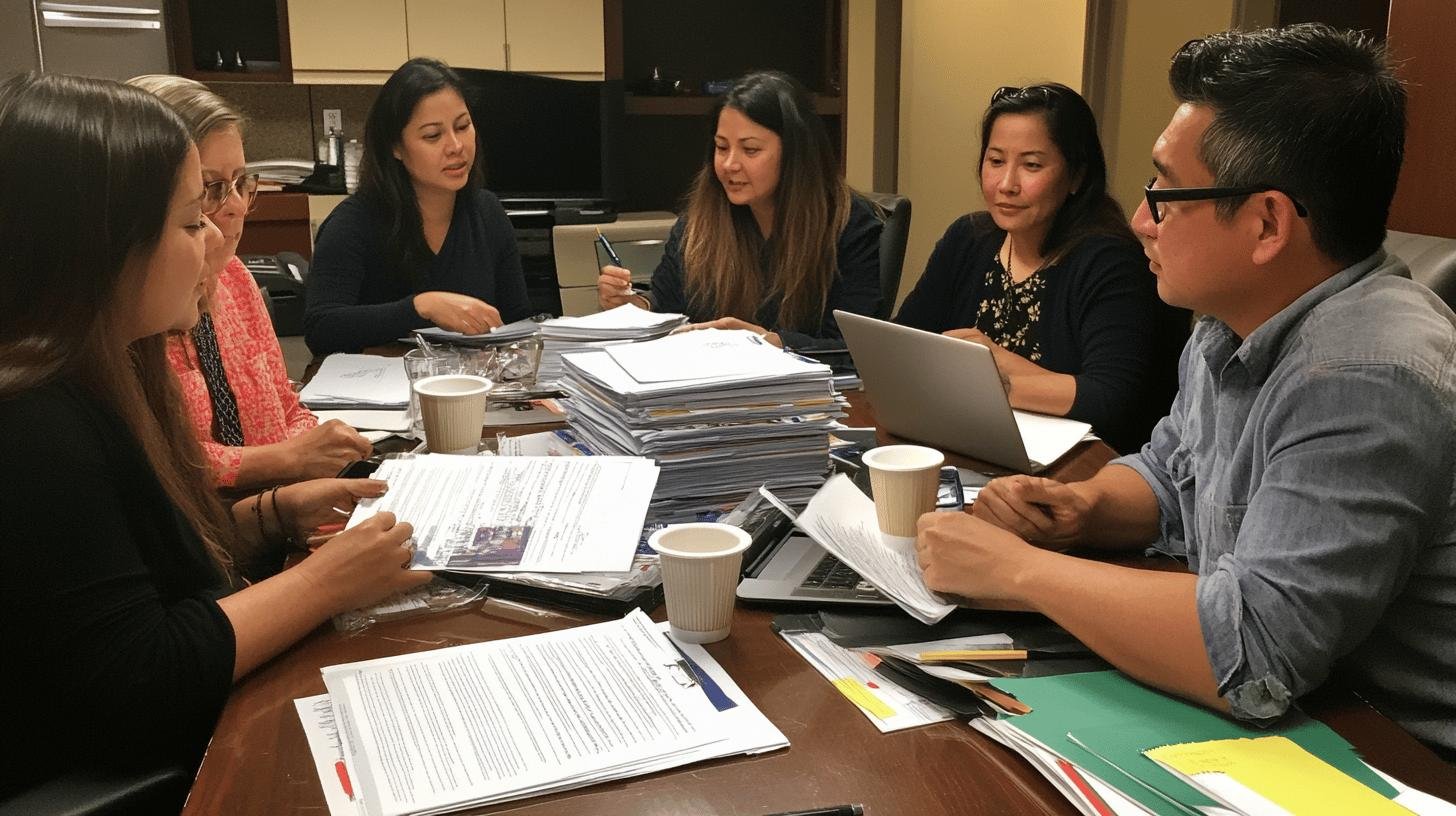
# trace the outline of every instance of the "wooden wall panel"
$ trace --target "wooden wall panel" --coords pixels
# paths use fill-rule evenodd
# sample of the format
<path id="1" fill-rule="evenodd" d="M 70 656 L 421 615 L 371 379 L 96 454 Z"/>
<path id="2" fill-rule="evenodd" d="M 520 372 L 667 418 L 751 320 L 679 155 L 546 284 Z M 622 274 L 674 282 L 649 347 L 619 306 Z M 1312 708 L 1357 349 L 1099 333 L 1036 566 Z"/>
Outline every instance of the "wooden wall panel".
<path id="1" fill-rule="evenodd" d="M 1456 4 L 1449 0 L 1391 0 L 1387 41 L 1408 91 L 1408 114 L 1404 164 L 1387 226 L 1402 231 L 1456 238 L 1456 49 L 1451 46 L 1456 34 Z"/>

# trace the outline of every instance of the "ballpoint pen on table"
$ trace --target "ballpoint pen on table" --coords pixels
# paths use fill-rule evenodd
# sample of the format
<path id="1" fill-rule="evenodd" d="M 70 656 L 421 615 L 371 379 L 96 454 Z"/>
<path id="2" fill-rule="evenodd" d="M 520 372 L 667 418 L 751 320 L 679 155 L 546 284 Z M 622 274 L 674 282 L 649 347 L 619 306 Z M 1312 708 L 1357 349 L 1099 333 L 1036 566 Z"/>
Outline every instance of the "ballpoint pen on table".
<path id="1" fill-rule="evenodd" d="M 845 804 L 840 805 L 770 814 L 767 816 L 863 816 L 865 812 L 864 806 L 859 804 Z"/>
<path id="2" fill-rule="evenodd" d="M 622 262 L 609 241 L 598 227 L 596 230 L 597 241 L 605 251 L 614 266 L 622 267 Z M 630 296 L 634 293 L 630 285 L 621 290 L 623 295 Z"/>

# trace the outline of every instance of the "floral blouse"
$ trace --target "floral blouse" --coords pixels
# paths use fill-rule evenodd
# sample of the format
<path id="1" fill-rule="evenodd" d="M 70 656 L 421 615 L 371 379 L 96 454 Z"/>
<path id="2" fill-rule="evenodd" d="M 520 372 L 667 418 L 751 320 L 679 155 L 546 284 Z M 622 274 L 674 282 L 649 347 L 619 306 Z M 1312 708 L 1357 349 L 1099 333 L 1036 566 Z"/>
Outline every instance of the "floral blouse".
<path id="1" fill-rule="evenodd" d="M 245 445 L 252 446 L 278 443 L 317 426 L 319 420 L 300 403 L 290 384 L 280 348 L 259 289 L 241 260 L 234 256 L 222 272 L 210 308 L 224 369 L 238 405 Z M 242 448 L 220 445 L 212 436 L 213 408 L 190 333 L 173 334 L 168 343 L 169 360 L 180 381 L 183 398 L 217 486 L 235 485 L 242 456 Z"/>
<path id="2" fill-rule="evenodd" d="M 1013 280 L 1010 272 L 1003 266 L 999 258 L 993 259 L 993 268 L 988 276 L 979 309 L 975 327 L 1000 346 L 1033 362 L 1040 362 L 1039 324 L 1046 278 L 1038 272 L 1018 283 Z"/>

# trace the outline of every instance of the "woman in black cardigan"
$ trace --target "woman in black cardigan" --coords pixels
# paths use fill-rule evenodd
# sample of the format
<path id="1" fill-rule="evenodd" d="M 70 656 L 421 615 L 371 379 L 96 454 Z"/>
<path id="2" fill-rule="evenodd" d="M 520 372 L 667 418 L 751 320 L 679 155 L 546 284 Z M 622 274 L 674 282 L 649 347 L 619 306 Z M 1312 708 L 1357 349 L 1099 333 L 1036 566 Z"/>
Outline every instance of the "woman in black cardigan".
<path id="1" fill-rule="evenodd" d="M 339 205 L 319 229 L 306 293 L 305 338 L 313 353 L 352 352 L 397 339 L 414 329 L 432 326 L 473 335 L 530 316 L 531 307 L 512 227 L 498 199 L 484 188 L 477 153 L 477 136 L 462 79 L 436 59 L 416 58 L 398 68 L 381 89 L 367 119 L 359 191 Z"/>
<path id="2" fill-rule="evenodd" d="M 1118 204 L 1106 193 L 1106 166 L 1091 110 L 1077 92 L 1055 83 L 997 90 L 982 121 L 981 188 L 988 210 L 957 219 L 937 244 L 919 283 L 903 304 L 896 322 L 989 346 L 1006 384 L 1012 407 L 1087 421 L 1108 444 L 1121 451 L 1134 450 L 1148 440 L 1152 426 L 1166 413 L 1176 389 L 1176 364 L 1189 330 L 1188 313 L 1163 304 L 1156 294 L 1156 282 Z"/>
<path id="3" fill-rule="evenodd" d="M 0 574 L 0 698 L 8 703 L 0 787 L 1 798 L 62 772 L 195 765 L 232 683 L 332 616 L 428 580 L 428 574 L 407 571 L 409 524 L 366 522 L 324 544 L 296 567 L 266 578 L 282 561 L 284 539 L 338 518 L 330 507 L 347 507 L 383 486 L 370 480 L 315 480 L 285 487 L 224 507 L 213 494 L 166 355 L 163 333 L 194 324 L 208 273 L 203 253 L 223 238 L 207 218 L 200 162 L 185 125 L 152 94 L 115 83 L 60 75 L 19 75 L 0 82 L 0 357 L 0 426 L 7 429 L 4 464 L 9 477 L 0 493 L 7 567 Z"/>

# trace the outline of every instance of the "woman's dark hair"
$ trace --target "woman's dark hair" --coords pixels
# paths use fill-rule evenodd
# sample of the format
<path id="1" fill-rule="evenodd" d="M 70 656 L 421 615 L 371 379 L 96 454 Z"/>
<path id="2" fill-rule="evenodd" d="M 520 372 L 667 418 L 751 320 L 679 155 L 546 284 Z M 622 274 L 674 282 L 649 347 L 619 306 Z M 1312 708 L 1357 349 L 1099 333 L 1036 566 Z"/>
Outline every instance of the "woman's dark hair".
<path id="1" fill-rule="evenodd" d="M 384 242 L 392 266 L 403 270 L 412 285 L 421 286 L 430 253 L 424 238 L 415 190 L 406 168 L 394 155 L 394 149 L 400 144 L 403 131 L 421 99 L 444 89 L 453 89 L 468 101 L 470 97 L 469 89 L 457 73 L 444 63 L 431 58 L 415 58 L 401 65 L 383 85 L 367 117 L 364 134 L 364 151 L 360 164 L 359 196 L 388 213 L 388 227 Z M 461 193 L 484 186 L 478 130 L 475 157 L 468 183 Z"/>
<path id="2" fill-rule="evenodd" d="M 781 296 L 779 323 L 786 328 L 816 328 L 837 270 L 837 242 L 849 216 L 850 196 L 822 120 L 814 112 L 812 100 L 804 86 L 785 73 L 768 71 L 744 75 L 716 104 L 709 117 L 708 143 L 704 162 L 685 199 L 684 264 L 692 299 L 700 306 L 753 322 L 768 293 Z M 723 108 L 732 108 L 780 137 L 782 145 L 772 236 L 768 241 L 768 275 L 760 271 L 764 239 L 748 206 L 731 205 L 714 169 L 716 128 Z"/>
<path id="3" fill-rule="evenodd" d="M 1066 162 L 1068 175 L 1075 186 L 1056 214 L 1039 250 L 1043 257 L 1049 259 L 1062 256 L 1084 238 L 1093 234 L 1111 235 L 1135 241 L 1122 208 L 1107 192 L 1107 168 L 1093 112 L 1083 97 L 1067 86 L 1057 83 L 1044 83 L 1020 87 L 1003 87 L 995 90 L 981 123 L 981 151 L 979 168 L 983 163 L 995 120 L 1003 114 L 1040 113 L 1051 138 Z"/>
<path id="4" fill-rule="evenodd" d="M 163 232 L 174 190 L 192 142 L 186 125 L 161 100 L 147 92 L 114 82 L 61 75 L 22 74 L 0 81 L 0 314 L 0 399 L 61 380 L 77 384 L 122 419 L 150 463 L 170 500 L 187 518 L 219 564 L 227 565 L 231 527 L 206 478 L 200 449 L 182 404 L 178 386 L 165 355 L 165 338 L 161 333 L 124 345 L 126 312 L 146 282 L 146 263 Z"/>

